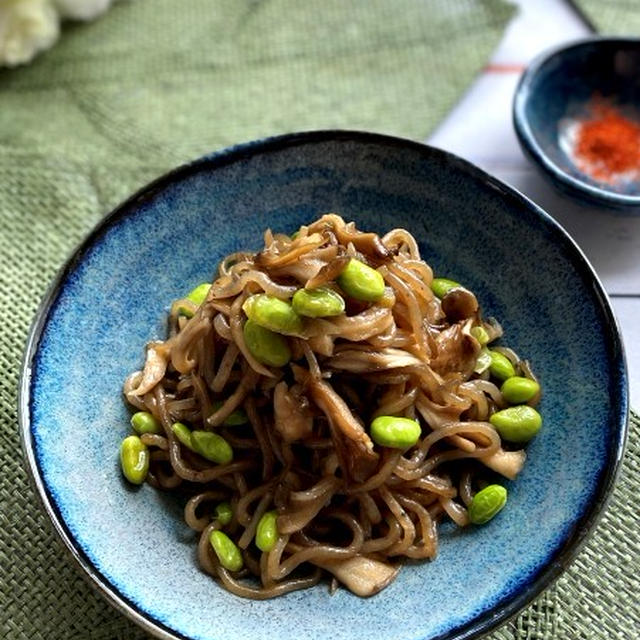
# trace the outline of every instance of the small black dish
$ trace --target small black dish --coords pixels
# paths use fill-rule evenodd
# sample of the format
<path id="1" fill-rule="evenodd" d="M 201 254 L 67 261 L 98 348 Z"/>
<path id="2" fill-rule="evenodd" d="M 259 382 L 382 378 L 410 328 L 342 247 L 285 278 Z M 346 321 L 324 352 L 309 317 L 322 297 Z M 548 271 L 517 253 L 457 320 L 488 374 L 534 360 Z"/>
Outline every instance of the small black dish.
<path id="1" fill-rule="evenodd" d="M 579 169 L 571 157 L 572 137 L 579 119 L 590 118 L 590 108 L 594 100 L 614 108 L 626 117 L 640 123 L 640 38 L 589 38 L 545 52 L 533 61 L 521 78 L 513 101 L 513 119 L 515 130 L 524 151 L 561 190 L 580 200 L 626 210 L 630 214 L 640 214 L 640 171 L 613 184 L 596 180 Z"/>

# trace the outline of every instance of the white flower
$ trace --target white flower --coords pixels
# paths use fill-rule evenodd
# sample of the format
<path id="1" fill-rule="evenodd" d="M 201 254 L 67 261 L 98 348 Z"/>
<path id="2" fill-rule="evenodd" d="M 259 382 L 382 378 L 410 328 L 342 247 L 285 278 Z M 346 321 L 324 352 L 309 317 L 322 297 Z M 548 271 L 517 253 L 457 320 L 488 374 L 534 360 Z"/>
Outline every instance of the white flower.
<path id="1" fill-rule="evenodd" d="M 53 3 L 58 10 L 62 19 L 82 20 L 92 20 L 107 10 L 113 0 L 53 0 Z"/>
<path id="2" fill-rule="evenodd" d="M 51 4 L 50 0 L 0 0 L 0 66 L 5 65 L 10 67 L 29 62 L 39 52 L 52 46 L 59 36 L 59 18 L 57 12 Z"/>

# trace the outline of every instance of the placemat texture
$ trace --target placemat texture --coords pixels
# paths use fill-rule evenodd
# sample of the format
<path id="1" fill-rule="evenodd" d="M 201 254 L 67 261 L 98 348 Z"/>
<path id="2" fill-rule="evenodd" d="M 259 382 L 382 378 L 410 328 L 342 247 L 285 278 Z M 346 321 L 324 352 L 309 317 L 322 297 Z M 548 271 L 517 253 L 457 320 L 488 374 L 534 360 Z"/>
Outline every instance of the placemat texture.
<path id="1" fill-rule="evenodd" d="M 290 130 L 329 127 L 364 128 L 423 139 L 454 103 L 490 54 L 513 10 L 501 0 L 306 0 L 138 0 L 122 1 L 96 23 L 66 29 L 60 44 L 28 67 L 0 73 L 0 365 L 0 636 L 9 640 L 104 640 L 141 638 L 145 635 L 93 593 L 66 556 L 43 515 L 28 482 L 20 454 L 16 412 L 16 394 L 20 361 L 29 325 L 46 286 L 72 248 L 106 211 L 136 188 L 176 163 L 228 144 Z M 638 421 L 612 506 L 593 541 L 559 583 L 516 620 L 493 635 L 494 640 L 549 638 L 628 638 L 639 622 L 635 600 L 638 550 L 636 510 L 631 507 L 639 490 Z"/>
<path id="2" fill-rule="evenodd" d="M 637 37 L 640 32 L 640 3 L 636 0 L 572 0 L 594 27 L 603 35 L 628 35 Z"/>

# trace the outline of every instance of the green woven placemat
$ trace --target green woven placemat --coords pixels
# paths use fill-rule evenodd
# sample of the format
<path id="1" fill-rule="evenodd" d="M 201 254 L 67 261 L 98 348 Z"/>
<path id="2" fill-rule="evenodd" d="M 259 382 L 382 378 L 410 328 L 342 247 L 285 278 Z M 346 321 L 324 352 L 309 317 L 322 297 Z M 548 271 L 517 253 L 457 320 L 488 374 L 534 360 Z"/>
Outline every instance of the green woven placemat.
<path id="1" fill-rule="evenodd" d="M 101 640 L 140 638 L 144 635 L 88 588 L 52 533 L 29 486 L 20 455 L 16 417 L 16 391 L 20 359 L 29 324 L 45 288 L 69 251 L 105 212 L 134 189 L 176 163 L 227 144 L 289 130 L 328 127 L 364 128 L 424 139 L 460 95 L 492 51 L 513 10 L 500 0 L 305 0 L 123 0 L 98 22 L 68 29 L 59 44 L 29 67 L 0 73 L 0 571 L 0 637 L 12 640 Z M 633 530 L 632 496 L 638 494 L 638 448 L 630 450 L 612 507 L 597 536 L 568 574 L 514 623 L 497 632 L 493 638 L 627 638 L 638 616 L 615 596 L 633 591 L 638 547 Z M 606 564 L 597 559 L 604 549 Z"/>
<path id="2" fill-rule="evenodd" d="M 625 35 L 638 36 L 640 32 L 640 3 L 636 0 L 572 0 L 597 31 L 605 35 Z"/>

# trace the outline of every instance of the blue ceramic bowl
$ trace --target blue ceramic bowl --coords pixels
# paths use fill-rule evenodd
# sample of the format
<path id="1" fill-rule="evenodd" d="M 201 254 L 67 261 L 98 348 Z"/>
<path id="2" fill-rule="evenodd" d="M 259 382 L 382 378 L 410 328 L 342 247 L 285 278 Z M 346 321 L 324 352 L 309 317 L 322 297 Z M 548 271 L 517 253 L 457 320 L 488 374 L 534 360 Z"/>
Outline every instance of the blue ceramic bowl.
<path id="1" fill-rule="evenodd" d="M 571 157 L 572 139 L 575 135 L 576 123 L 593 115 L 589 110 L 589 102 L 597 95 L 631 119 L 640 123 L 640 39 L 624 38 L 589 38 L 546 52 L 534 60 L 520 79 L 513 102 L 513 119 L 515 130 L 523 149 L 553 182 L 558 187 L 578 199 L 610 207 L 628 209 L 630 213 L 640 213 L 640 180 L 632 179 L 610 184 L 593 179 L 578 168 Z"/>
<path id="2" fill-rule="evenodd" d="M 21 387 L 21 423 L 27 464 L 54 527 L 96 587 L 119 609 L 158 637 L 227 640 L 266 638 L 320 640 L 409 640 L 476 638 L 518 611 L 564 569 L 595 522 L 610 490 L 623 449 L 627 417 L 627 379 L 620 335 L 604 291 L 580 250 L 549 216 L 515 191 L 455 156 L 417 143 L 373 134 L 337 131 L 296 134 L 246 144 L 201 159 L 165 175 L 126 201 L 97 226 L 62 270 L 41 307 L 28 344 Z M 542 381 L 544 428 L 528 448 L 528 463 L 518 480 L 509 484 L 509 506 L 486 526 L 464 530 L 442 526 L 440 553 L 433 563 L 408 563 L 393 584 L 372 599 L 361 599 L 342 589 L 331 597 L 326 585 L 265 602 L 243 600 L 226 592 L 196 567 L 194 535 L 183 523 L 179 502 L 146 486 L 134 490 L 121 478 L 117 453 L 120 441 L 130 431 L 120 386 L 129 372 L 141 366 L 145 342 L 163 336 L 169 302 L 212 275 L 218 259 L 233 251 L 260 247 L 264 228 L 289 231 L 327 211 L 337 211 L 363 228 L 379 232 L 403 226 L 416 235 L 425 259 L 439 272 L 463 282 L 476 292 L 487 313 L 502 320 L 508 343 L 531 360 Z"/>

